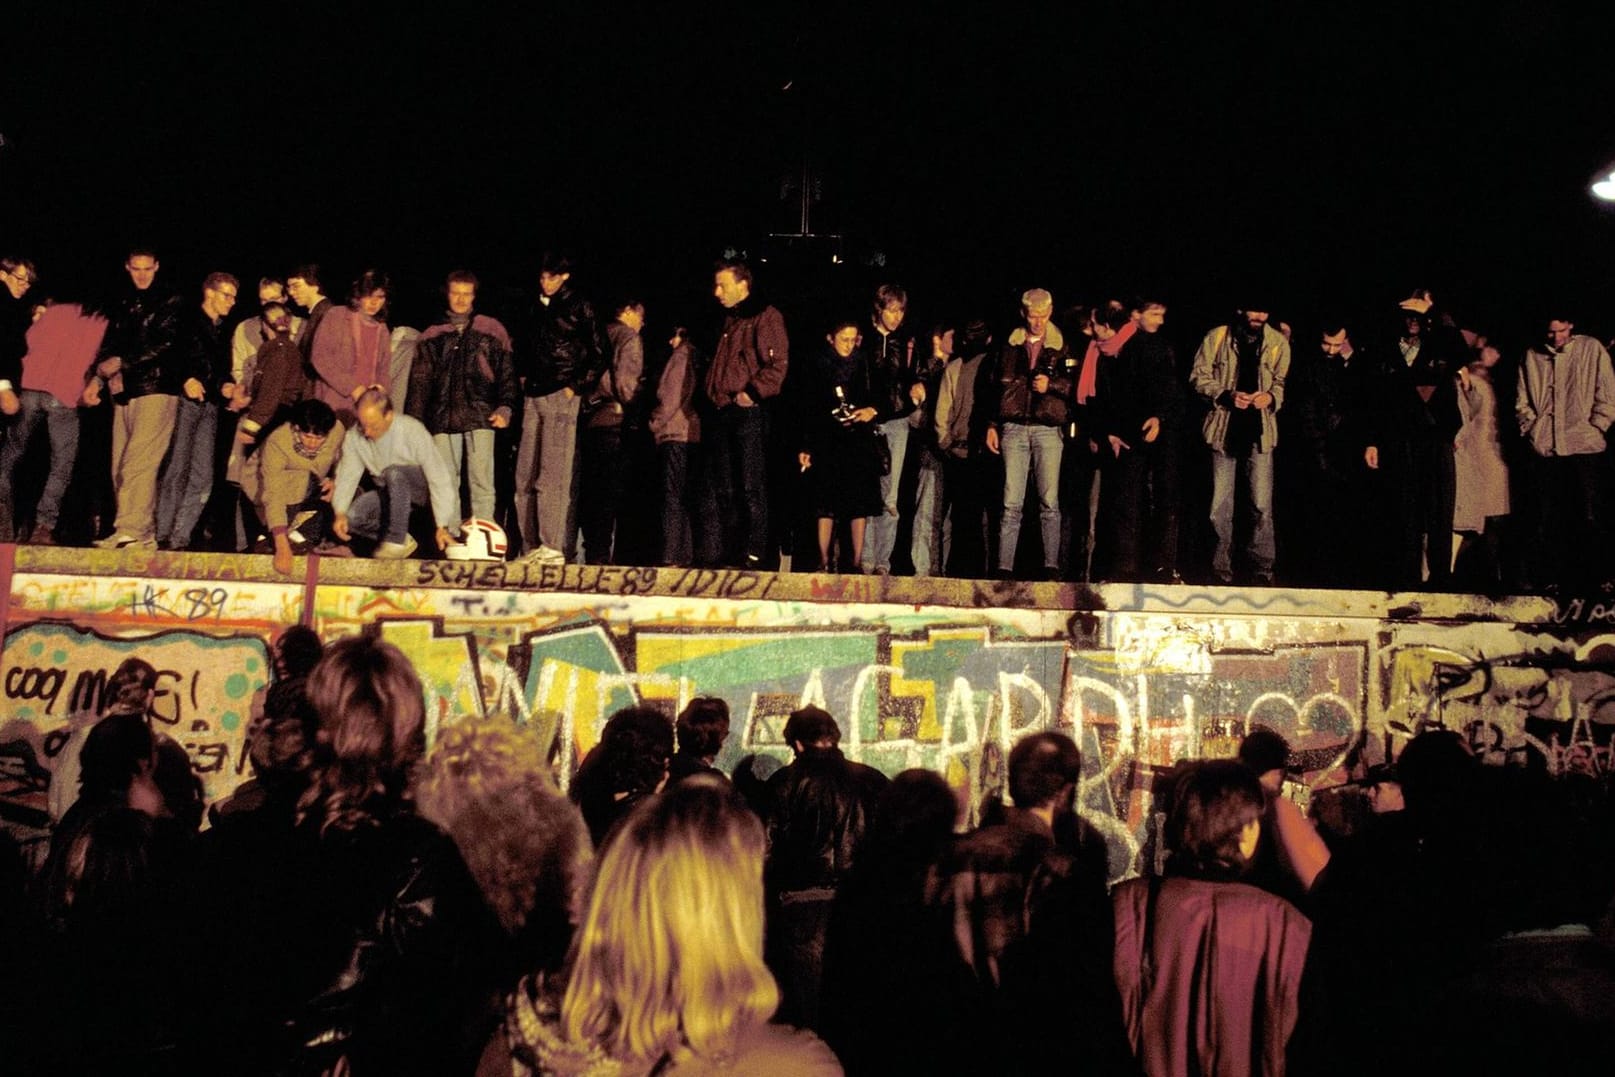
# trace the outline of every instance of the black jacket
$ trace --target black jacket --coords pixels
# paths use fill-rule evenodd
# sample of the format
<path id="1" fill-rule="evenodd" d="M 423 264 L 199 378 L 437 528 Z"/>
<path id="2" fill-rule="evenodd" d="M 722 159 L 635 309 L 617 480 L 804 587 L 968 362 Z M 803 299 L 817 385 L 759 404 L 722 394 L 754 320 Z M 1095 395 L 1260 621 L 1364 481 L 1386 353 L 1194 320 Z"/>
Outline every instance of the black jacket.
<path id="1" fill-rule="evenodd" d="M 222 322 L 214 323 L 198 306 L 181 312 L 174 344 L 168 362 L 181 389 L 186 379 L 195 378 L 204 385 L 206 402 L 220 402 L 222 386 L 232 378 L 231 355 L 231 335 Z"/>
<path id="2" fill-rule="evenodd" d="M 0 285 L 0 381 L 11 381 L 13 392 L 21 392 L 22 359 L 28 351 L 26 333 L 32 322 L 32 306 L 25 297 L 21 299 L 14 298 L 6 288 Z"/>
<path id="3" fill-rule="evenodd" d="M 1162 334 L 1137 331 L 1115 356 L 1100 355 L 1093 396 L 1088 405 L 1090 431 L 1099 441 L 1113 434 L 1137 449 L 1142 443 L 1142 424 L 1152 416 L 1160 419 L 1162 436 L 1174 436 L 1181 426 L 1185 403 L 1183 380 L 1177 373 L 1173 349 Z"/>
<path id="4" fill-rule="evenodd" d="M 1032 425 L 1064 426 L 1070 420 L 1073 386 L 1067 371 L 1065 350 L 1045 340 L 1034 367 L 1025 344 L 1006 344 L 999 352 L 993 374 L 994 393 L 985 400 L 978 394 L 975 405 L 979 408 L 985 403 L 993 424 L 1008 422 Z M 1050 375 L 1047 392 L 1039 393 L 1032 390 L 1032 380 L 1038 372 Z"/>
<path id="5" fill-rule="evenodd" d="M 771 892 L 836 887 L 854 865 L 859 846 L 871 822 L 880 793 L 889 781 L 879 770 L 846 759 L 838 748 L 810 748 L 770 778 L 767 791 L 769 852 L 765 875 Z"/>
<path id="6" fill-rule="evenodd" d="M 599 379 L 605 367 L 607 349 L 603 333 L 591 304 L 568 286 L 564 286 L 546 303 L 537 300 L 532 307 L 525 333 L 517 348 L 518 370 L 524 380 L 524 392 L 527 397 L 545 396 L 569 386 L 580 396 L 585 395 Z"/>
<path id="7" fill-rule="evenodd" d="M 411 370 L 406 412 L 422 421 L 431 433 L 451 434 L 490 428 L 490 416 L 503 407 L 508 419 L 519 402 L 520 392 L 509 338 L 502 324 L 491 318 L 476 314 L 462 333 L 447 323 L 432 327 L 420 337 Z"/>
<path id="8" fill-rule="evenodd" d="M 883 334 L 871 326 L 864 335 L 862 349 L 868 359 L 880 398 L 875 403 L 878 413 L 876 421 L 881 422 L 909 415 L 914 409 L 911 393 L 913 385 L 923 380 L 925 364 L 921 361 L 929 354 L 917 355 L 915 338 L 903 328 L 891 334 Z"/>
<path id="9" fill-rule="evenodd" d="M 175 366 L 171 352 L 179 334 L 183 312 L 180 297 L 160 290 L 155 286 L 142 291 L 129 286 L 104 310 L 109 325 L 95 360 L 97 364 L 113 357 L 121 358 L 121 391 L 113 394 L 114 400 L 122 404 L 130 399 L 155 394 L 178 395 L 186 376 Z"/>

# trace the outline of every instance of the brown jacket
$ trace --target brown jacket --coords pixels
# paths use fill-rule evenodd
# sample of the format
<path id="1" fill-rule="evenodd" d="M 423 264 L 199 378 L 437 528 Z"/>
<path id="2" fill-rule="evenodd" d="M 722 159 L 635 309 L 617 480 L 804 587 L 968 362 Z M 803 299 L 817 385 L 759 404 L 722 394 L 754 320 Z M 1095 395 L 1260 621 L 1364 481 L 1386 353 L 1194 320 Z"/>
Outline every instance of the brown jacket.
<path id="1" fill-rule="evenodd" d="M 775 396 L 780 392 L 788 369 L 789 345 L 784 319 L 778 310 L 750 296 L 727 313 L 716 349 L 707 370 L 705 386 L 708 397 L 719 408 L 733 404 L 737 395 L 744 391 L 757 401 Z"/>

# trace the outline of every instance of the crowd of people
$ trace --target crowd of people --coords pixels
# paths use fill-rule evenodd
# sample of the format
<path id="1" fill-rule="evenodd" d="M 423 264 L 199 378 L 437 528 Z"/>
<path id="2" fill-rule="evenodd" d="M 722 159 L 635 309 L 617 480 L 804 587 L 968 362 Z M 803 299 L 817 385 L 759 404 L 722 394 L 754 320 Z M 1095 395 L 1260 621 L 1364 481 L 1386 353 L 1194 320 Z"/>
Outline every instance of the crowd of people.
<path id="1" fill-rule="evenodd" d="M 1181 361 L 1163 329 L 1169 308 L 1158 296 L 1070 304 L 1058 312 L 1048 290 L 1031 287 L 1005 325 L 982 312 L 939 317 L 916 333 L 904 287 L 882 283 L 846 317 L 791 330 L 742 260 L 719 262 L 711 279 L 719 324 L 706 332 L 693 311 L 662 322 L 666 346 L 645 346 L 646 303 L 634 296 L 597 308 L 575 284 L 569 256 L 544 254 L 534 297 L 504 322 L 482 311 L 475 273 L 446 274 L 439 317 L 422 331 L 390 321 L 391 278 L 367 269 L 335 303 L 314 264 L 257 282 L 257 311 L 238 317 L 241 282 L 225 271 L 206 275 L 198 295 L 165 287 L 155 252 L 135 249 L 126 258 L 127 285 L 101 303 L 50 302 L 36 294 L 33 262 L 0 258 L 0 538 L 35 544 L 93 541 L 104 548 L 263 550 L 284 573 L 302 551 L 402 559 L 426 551 L 521 558 L 540 565 L 630 563 L 1015 578 L 1493 591 L 1601 585 L 1609 516 L 1607 431 L 1615 416 L 1615 374 L 1606 348 L 1554 310 L 1532 346 L 1516 349 L 1462 324 L 1424 289 L 1388 306 L 1384 323 L 1360 326 L 1324 317 L 1297 331 L 1255 293 Z M 486 520 L 512 536 L 504 555 L 466 540 L 464 520 Z M 89 532 L 63 527 L 62 504 L 76 491 Z"/>
<path id="2" fill-rule="evenodd" d="M 1078 809 L 1083 755 L 1062 731 L 1029 732 L 1016 741 L 971 830 L 958 791 L 929 769 L 887 775 L 844 757 L 836 718 L 808 704 L 783 727 L 793 760 L 747 756 L 727 775 L 715 766 L 730 731 L 722 699 L 693 698 L 676 717 L 646 704 L 614 713 L 563 794 L 551 758 L 528 729 L 490 718 L 449 722 L 427 753 L 422 685 L 405 655 L 370 632 L 330 643 L 299 626 L 276 639 L 273 678 L 255 708 L 247 746 L 253 777 L 210 806 L 181 746 L 150 722 L 157 671 L 133 656 L 110 676 L 97 714 L 75 716 L 56 781 L 71 785 L 37 870 L 0 842 L 0 934 L 9 963 L 0 984 L 0 1051 L 9 1072 L 336 1075 L 1086 1073 L 1147 1075 L 1521 1072 L 1602 1073 L 1615 1017 L 1615 828 L 1606 787 L 1590 776 L 1482 765 L 1457 733 L 1430 729 L 1348 786 L 1362 814 L 1303 810 L 1284 792 L 1299 760 L 1281 735 L 1257 726 L 1230 759 L 1186 761 L 1158 775 L 1152 840 L 1131 864 Z"/>

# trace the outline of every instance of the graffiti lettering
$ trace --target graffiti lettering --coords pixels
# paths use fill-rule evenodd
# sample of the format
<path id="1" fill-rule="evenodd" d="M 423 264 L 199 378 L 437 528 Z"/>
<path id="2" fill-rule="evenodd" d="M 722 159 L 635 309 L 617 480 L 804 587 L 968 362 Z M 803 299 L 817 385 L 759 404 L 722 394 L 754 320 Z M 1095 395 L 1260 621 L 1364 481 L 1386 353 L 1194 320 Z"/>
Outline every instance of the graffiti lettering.
<path id="1" fill-rule="evenodd" d="M 67 671 L 59 668 L 15 667 L 6 672 L 4 682 L 5 696 L 10 699 L 40 699 L 45 701 L 47 714 L 52 713 L 56 699 L 66 680 Z"/>
<path id="2" fill-rule="evenodd" d="M 191 622 L 211 619 L 221 621 L 229 600 L 229 592 L 222 588 L 189 588 L 180 593 L 173 607 L 166 604 L 168 589 L 155 587 L 148 583 L 130 595 L 130 611 L 133 616 L 176 618 Z"/>

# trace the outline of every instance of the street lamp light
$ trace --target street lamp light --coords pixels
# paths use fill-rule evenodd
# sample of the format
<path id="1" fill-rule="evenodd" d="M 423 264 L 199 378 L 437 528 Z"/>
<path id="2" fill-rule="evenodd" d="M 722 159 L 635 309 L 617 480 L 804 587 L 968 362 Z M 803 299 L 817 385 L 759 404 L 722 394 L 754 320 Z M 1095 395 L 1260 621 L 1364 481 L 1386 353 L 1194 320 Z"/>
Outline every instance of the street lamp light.
<path id="1" fill-rule="evenodd" d="M 1615 161 L 1599 171 L 1593 178 L 1590 184 L 1590 191 L 1593 196 L 1603 201 L 1610 202 L 1615 202 Z"/>

